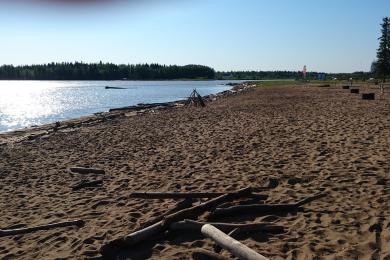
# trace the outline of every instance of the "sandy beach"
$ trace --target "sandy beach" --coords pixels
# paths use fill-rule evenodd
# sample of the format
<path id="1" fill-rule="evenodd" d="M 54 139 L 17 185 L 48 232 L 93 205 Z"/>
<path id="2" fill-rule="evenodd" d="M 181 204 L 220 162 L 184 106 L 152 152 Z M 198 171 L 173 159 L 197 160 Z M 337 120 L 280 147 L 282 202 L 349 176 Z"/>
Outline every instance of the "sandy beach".
<path id="1" fill-rule="evenodd" d="M 82 227 L 66 227 L 14 236 L 0 237 L 0 259 L 84 259 L 101 257 L 100 248 L 109 241 L 127 234 L 152 218 L 163 214 L 177 204 L 174 200 L 150 200 L 129 198 L 129 193 L 135 191 L 226 192 L 248 187 L 272 187 L 262 193 L 268 195 L 267 203 L 292 203 L 319 192 L 326 192 L 327 196 L 305 205 L 303 211 L 283 214 L 252 214 L 224 219 L 233 223 L 269 222 L 286 227 L 286 232 L 274 234 L 256 232 L 240 237 L 241 242 L 270 259 L 390 259 L 390 124 L 390 92 L 386 93 L 383 100 L 362 100 L 360 96 L 338 86 L 323 87 L 309 86 L 273 86 L 256 88 L 209 102 L 205 108 L 178 107 L 135 115 L 119 116 L 90 125 L 56 132 L 30 139 L 0 137 L 0 229 L 39 225 L 67 220 L 83 219 L 86 224 Z M 165 236 L 118 254 L 127 259 L 191 259 L 192 252 L 199 247 L 213 251 L 213 242 L 199 235 L 175 233 Z M 67 170 L 72 166 L 94 167 L 106 170 L 105 174 L 100 176 L 72 174 Z M 72 186 L 86 179 L 103 180 L 103 186 L 73 191 Z M 363 86 L 361 92 L 379 92 L 373 87 Z M 231 257 L 224 249 L 220 254 Z M 207 219 L 207 213 L 200 218 Z"/>

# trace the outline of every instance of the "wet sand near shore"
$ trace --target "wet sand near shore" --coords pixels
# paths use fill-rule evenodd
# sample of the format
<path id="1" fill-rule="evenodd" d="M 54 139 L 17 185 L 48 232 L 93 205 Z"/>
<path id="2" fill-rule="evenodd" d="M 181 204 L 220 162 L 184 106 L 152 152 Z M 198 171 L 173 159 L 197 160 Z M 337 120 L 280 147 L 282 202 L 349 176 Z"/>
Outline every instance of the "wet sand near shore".
<path id="1" fill-rule="evenodd" d="M 390 259 L 390 93 L 386 93 L 383 100 L 361 100 L 360 96 L 338 87 L 273 86 L 255 88 L 244 93 L 218 99 L 208 103 L 206 108 L 175 108 L 126 117 L 121 117 L 65 132 L 58 132 L 28 141 L 6 143 L 0 146 L 0 228 L 4 229 L 21 224 L 30 226 L 76 219 L 86 220 L 85 226 L 55 229 L 8 237 L 0 237 L 0 259 L 79 259 L 100 257 L 99 250 L 106 242 L 125 235 L 150 219 L 160 215 L 176 205 L 174 200 L 150 200 L 129 198 L 129 192 L 136 191 L 232 191 L 249 186 L 262 187 L 272 183 L 274 187 L 265 193 L 269 196 L 265 203 L 293 202 L 321 191 L 327 192 L 327 196 L 312 202 L 301 212 L 273 215 L 252 214 L 229 218 L 229 222 L 244 223 L 265 221 L 284 226 L 288 231 L 280 234 L 253 233 L 240 237 L 240 241 L 265 256 L 274 259 Z M 178 233 L 141 246 L 124 254 L 130 259 L 190 259 L 192 250 L 201 247 L 212 251 L 213 241 L 201 237 Z M 69 173 L 68 168 L 75 165 L 100 168 L 106 171 L 106 175 L 88 177 Z M 71 187 L 82 179 L 103 179 L 103 187 L 73 191 Z M 379 91 L 366 86 L 363 91 Z M 223 256 L 231 256 L 224 249 Z"/>

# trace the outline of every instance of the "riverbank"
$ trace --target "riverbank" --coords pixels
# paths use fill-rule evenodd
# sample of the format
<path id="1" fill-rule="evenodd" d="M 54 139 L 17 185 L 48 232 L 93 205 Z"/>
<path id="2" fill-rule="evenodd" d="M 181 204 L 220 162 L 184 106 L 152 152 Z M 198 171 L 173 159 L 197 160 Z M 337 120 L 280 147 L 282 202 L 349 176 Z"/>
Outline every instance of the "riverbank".
<path id="1" fill-rule="evenodd" d="M 72 128 L 58 129 L 37 137 L 4 143 L 0 148 L 0 193 L 1 228 L 25 225 L 32 226 L 66 220 L 82 219 L 86 224 L 80 228 L 71 227 L 0 238 L 0 258 L 33 259 L 74 259 L 100 257 L 100 247 L 109 241 L 127 234 L 152 218 L 160 215 L 177 205 L 173 200 L 150 200 L 129 198 L 130 191 L 232 191 L 249 186 L 256 187 L 268 186 L 266 203 L 291 203 L 321 191 L 328 195 L 305 206 L 304 211 L 285 214 L 252 214 L 228 219 L 233 223 L 270 222 L 286 227 L 286 232 L 276 234 L 254 233 L 241 236 L 239 240 L 258 252 L 272 259 L 312 259 L 316 256 L 327 259 L 341 258 L 352 259 L 386 258 L 390 256 L 389 204 L 390 142 L 390 93 L 386 93 L 382 100 L 361 100 L 360 96 L 336 86 L 319 87 L 290 85 L 261 87 L 210 98 L 206 108 L 185 108 L 178 106 L 166 109 L 152 109 L 142 113 L 120 111 L 121 116 Z M 212 249 L 212 242 L 199 236 L 179 234 L 165 237 L 123 253 L 131 258 L 174 259 L 187 259 L 196 248 Z M 87 177 L 67 172 L 70 166 L 96 167 L 106 170 L 104 175 Z M 103 181 L 103 186 L 75 191 L 71 187 L 82 181 L 96 178 Z M 378 91 L 371 87 L 363 87 L 362 91 Z"/>

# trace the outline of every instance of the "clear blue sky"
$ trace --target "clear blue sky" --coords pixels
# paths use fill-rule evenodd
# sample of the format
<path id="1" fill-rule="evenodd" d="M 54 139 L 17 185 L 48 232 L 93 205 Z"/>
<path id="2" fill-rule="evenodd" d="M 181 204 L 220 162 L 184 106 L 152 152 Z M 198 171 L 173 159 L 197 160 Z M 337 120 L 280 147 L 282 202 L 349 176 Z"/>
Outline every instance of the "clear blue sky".
<path id="1" fill-rule="evenodd" d="M 57 0 L 16 0 L 10 1 L 0 0 L 0 64 L 28 64 L 45 63 L 53 61 L 69 61 L 130 63 L 201 64 L 208 65 L 218 70 L 301 70 L 303 65 L 307 65 L 309 71 L 340 72 L 367 71 L 376 54 L 381 21 L 384 16 L 390 16 L 390 0 L 213 0 L 180 0 L 106 1 L 96 4 L 97 0 L 82 4 L 55 4 L 49 3 Z"/>

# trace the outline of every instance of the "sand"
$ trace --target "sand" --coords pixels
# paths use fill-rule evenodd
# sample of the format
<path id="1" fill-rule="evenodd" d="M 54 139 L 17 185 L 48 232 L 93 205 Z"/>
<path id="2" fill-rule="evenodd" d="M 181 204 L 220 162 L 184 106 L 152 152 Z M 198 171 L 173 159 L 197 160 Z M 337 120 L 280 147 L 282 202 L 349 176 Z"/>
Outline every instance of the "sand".
<path id="1" fill-rule="evenodd" d="M 306 196 L 322 191 L 328 192 L 328 196 L 306 205 L 303 212 L 274 215 L 254 214 L 227 219 L 238 223 L 268 221 L 287 227 L 287 232 L 280 234 L 247 234 L 239 240 L 259 253 L 274 259 L 390 259 L 390 205 L 389 201 L 390 147 L 390 93 L 386 93 L 384 100 L 367 101 L 335 85 L 328 88 L 296 86 L 274 86 L 254 89 L 245 93 L 218 99 L 208 104 L 206 108 L 176 108 L 133 116 L 121 117 L 68 131 L 60 131 L 22 142 L 4 141 L 0 148 L 0 229 L 22 224 L 30 226 L 66 220 L 81 219 L 87 221 L 83 228 L 70 227 L 0 238 L 0 259 L 80 259 L 100 257 L 99 248 L 107 242 L 127 234 L 151 218 L 162 214 L 176 204 L 174 200 L 156 200 L 132 199 L 128 197 L 130 191 L 231 191 L 248 186 L 263 187 L 271 180 L 279 185 L 264 193 L 269 195 L 267 203 L 294 202 Z M 200 247 L 212 250 L 213 242 L 196 235 L 173 234 L 121 254 L 131 259 L 190 259 L 192 250 Z M 73 165 L 100 167 L 106 171 L 106 175 L 87 177 L 69 173 L 67 169 Z M 71 186 L 86 178 L 104 180 L 103 187 L 72 191 Z M 222 255 L 229 256 L 224 250 Z"/>

